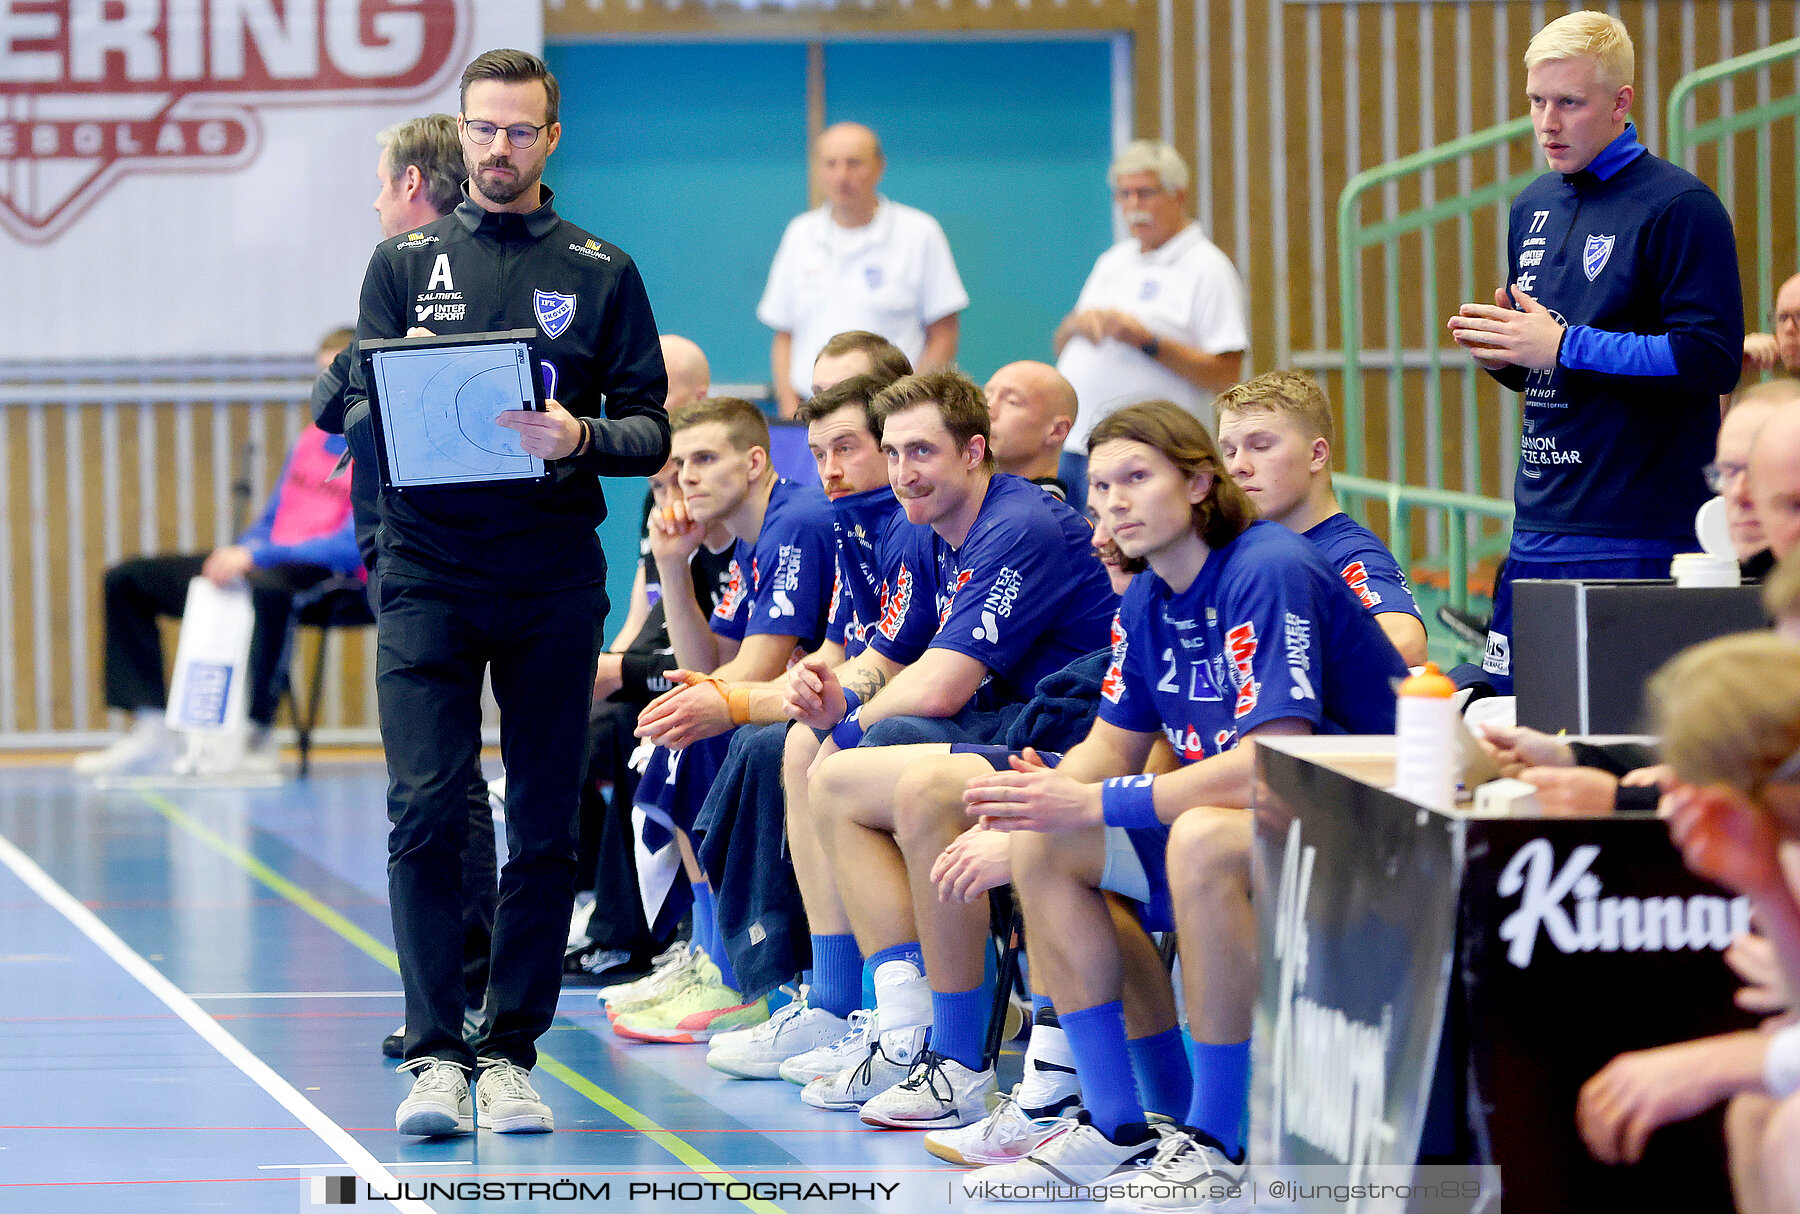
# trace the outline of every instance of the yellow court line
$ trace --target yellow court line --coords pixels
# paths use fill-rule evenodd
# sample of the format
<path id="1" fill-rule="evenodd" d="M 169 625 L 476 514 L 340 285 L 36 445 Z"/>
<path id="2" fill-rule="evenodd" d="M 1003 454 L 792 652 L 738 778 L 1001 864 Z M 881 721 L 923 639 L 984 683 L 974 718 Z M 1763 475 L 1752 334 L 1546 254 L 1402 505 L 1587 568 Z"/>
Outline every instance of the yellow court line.
<path id="1" fill-rule="evenodd" d="M 259 881 L 390 970 L 399 973 L 396 953 L 294 882 L 288 880 L 246 850 L 230 842 L 161 795 L 141 790 L 138 795 L 170 822 L 226 857 Z M 736 1178 L 689 1143 L 556 1058 L 540 1050 L 538 1064 L 580 1094 L 657 1143 L 702 1178 L 722 1183 L 736 1183 Z M 781 1207 L 753 1197 L 738 1203 L 759 1214 L 785 1214 Z"/>

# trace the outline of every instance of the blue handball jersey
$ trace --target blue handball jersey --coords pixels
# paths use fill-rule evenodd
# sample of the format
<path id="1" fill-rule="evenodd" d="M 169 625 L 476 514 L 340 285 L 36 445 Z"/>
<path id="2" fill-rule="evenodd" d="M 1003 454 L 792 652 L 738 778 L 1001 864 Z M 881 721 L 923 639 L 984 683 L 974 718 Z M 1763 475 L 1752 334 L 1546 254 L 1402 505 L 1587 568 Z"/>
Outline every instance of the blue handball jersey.
<path id="1" fill-rule="evenodd" d="M 854 657 L 867 647 L 867 638 L 879 619 L 884 552 L 892 547 L 895 531 L 909 526 L 901 504 L 888 485 L 878 489 L 843 496 L 831 502 L 836 531 L 836 582 L 831 604 L 826 639 L 844 646 L 846 657 Z"/>
<path id="2" fill-rule="evenodd" d="M 1374 533 L 1341 511 L 1301 534 L 1317 547 L 1366 609 L 1372 613 L 1402 612 L 1422 619 L 1404 573 L 1389 550 Z"/>
<path id="3" fill-rule="evenodd" d="M 794 636 L 805 650 L 815 649 L 825 637 L 833 580 L 835 542 L 830 504 L 818 486 L 804 486 L 783 478 L 774 483 L 759 534 L 753 545 L 740 539 L 735 547 L 726 590 L 715 607 L 708 624 L 716 635 L 740 641 L 747 635 Z"/>
<path id="4" fill-rule="evenodd" d="M 881 619 L 869 645 L 883 656 L 906 666 L 930 648 L 948 648 L 979 660 L 991 672 L 975 702 L 981 709 L 1029 699 L 1040 679 L 1107 644 L 1108 628 L 1118 600 L 1092 547 L 1092 528 L 1084 517 L 1031 482 L 1007 473 L 993 476 L 978 515 L 960 548 L 953 548 L 926 525 L 906 524 L 896 549 L 898 558 L 884 581 Z"/>
<path id="5" fill-rule="evenodd" d="M 1114 633 L 1113 662 L 1102 684 L 1100 718 L 1111 724 L 1140 734 L 1162 729 L 1183 762 L 1193 762 L 1233 748 L 1242 735 L 1272 720 L 1302 718 L 1320 733 L 1392 734 L 1395 721 L 1395 681 L 1408 673 L 1391 643 L 1315 546 L 1278 523 L 1258 520 L 1231 543 L 1211 552 L 1191 586 L 1177 595 L 1153 572 L 1138 573 L 1124 595 Z"/>

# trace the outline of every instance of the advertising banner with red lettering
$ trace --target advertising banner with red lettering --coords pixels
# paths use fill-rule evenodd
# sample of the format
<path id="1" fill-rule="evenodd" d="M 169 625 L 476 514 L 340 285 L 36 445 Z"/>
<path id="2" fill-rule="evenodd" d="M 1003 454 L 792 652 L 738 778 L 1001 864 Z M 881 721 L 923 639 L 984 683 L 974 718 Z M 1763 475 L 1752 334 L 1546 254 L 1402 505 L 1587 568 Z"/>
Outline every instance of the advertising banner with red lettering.
<path id="1" fill-rule="evenodd" d="M 371 204 L 377 191 L 378 131 L 408 117 L 436 111 L 455 114 L 460 73 L 474 55 L 500 46 L 542 52 L 541 0 L 0 0 L 0 273 L 9 302 L 0 331 L 0 361 L 307 355 L 327 329 L 354 322 L 360 281 L 380 232 Z"/>

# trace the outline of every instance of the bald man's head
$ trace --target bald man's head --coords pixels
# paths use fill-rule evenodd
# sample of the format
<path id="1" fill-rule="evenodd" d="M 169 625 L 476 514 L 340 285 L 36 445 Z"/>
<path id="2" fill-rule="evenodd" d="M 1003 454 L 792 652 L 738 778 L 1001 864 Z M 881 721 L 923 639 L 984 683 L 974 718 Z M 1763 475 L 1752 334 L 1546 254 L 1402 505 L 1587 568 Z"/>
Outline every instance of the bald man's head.
<path id="1" fill-rule="evenodd" d="M 877 188 L 885 167 L 885 160 L 878 137 L 870 128 L 858 123 L 844 122 L 828 127 L 820 136 L 817 146 L 818 183 L 838 223 L 851 227 L 864 226 L 872 220 L 878 201 Z"/>
<path id="2" fill-rule="evenodd" d="M 992 375 L 984 388 L 990 416 L 990 446 L 1000 471 L 1030 477 L 1055 476 L 1062 446 L 1076 418 L 1077 400 L 1073 387 L 1053 366 L 1037 361 L 1020 361 L 1005 365 Z"/>
<path id="3" fill-rule="evenodd" d="M 1748 463 L 1748 489 L 1756 518 L 1777 561 L 1784 559 L 1800 544 L 1800 402 L 1791 401 L 1774 407 L 1755 435 Z"/>
<path id="4" fill-rule="evenodd" d="M 706 397 L 710 388 L 710 367 L 704 353 L 696 343 L 679 335 L 665 334 L 660 339 L 669 385 L 666 409 L 671 414 L 680 408 Z"/>
<path id="5" fill-rule="evenodd" d="M 1776 294 L 1774 312 L 1774 333 L 1777 342 L 1778 358 L 1783 369 L 1790 375 L 1800 374 L 1800 274 L 1795 274 L 1783 283 Z"/>

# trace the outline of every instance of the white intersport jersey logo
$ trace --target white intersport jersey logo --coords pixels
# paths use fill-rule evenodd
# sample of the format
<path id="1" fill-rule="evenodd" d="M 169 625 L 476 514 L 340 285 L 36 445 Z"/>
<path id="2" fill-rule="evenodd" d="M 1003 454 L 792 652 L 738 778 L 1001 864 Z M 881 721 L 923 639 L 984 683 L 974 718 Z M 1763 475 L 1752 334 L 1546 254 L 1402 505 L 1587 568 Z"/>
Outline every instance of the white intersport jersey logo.
<path id="1" fill-rule="evenodd" d="M 426 98 L 448 85 L 469 57 L 474 0 L 211 0 L 141 0 L 126 4 L 0 4 L 0 158 L 9 170 L 0 176 L 0 225 L 22 243 L 49 245 L 125 174 L 217 172 L 237 169 L 255 160 L 263 140 L 260 109 L 281 106 L 392 104 Z"/>
<path id="2" fill-rule="evenodd" d="M 1501 873 L 1497 891 L 1502 898 L 1519 896 L 1519 906 L 1499 925 L 1499 938 L 1508 942 L 1507 959 L 1517 968 L 1529 966 L 1540 932 L 1561 953 L 1636 951 L 1724 950 L 1734 938 L 1750 929 L 1750 899 L 1700 895 L 1685 897 L 1602 897 L 1602 882 L 1590 869 L 1602 851 L 1597 845 L 1577 846 L 1558 870 L 1549 840 L 1536 839 L 1519 848 Z"/>

